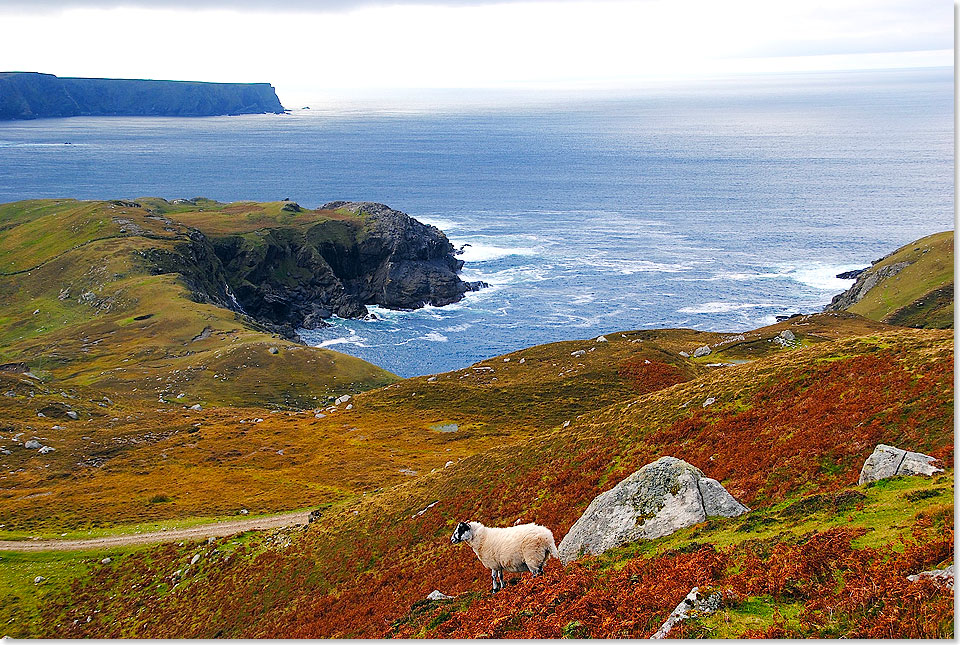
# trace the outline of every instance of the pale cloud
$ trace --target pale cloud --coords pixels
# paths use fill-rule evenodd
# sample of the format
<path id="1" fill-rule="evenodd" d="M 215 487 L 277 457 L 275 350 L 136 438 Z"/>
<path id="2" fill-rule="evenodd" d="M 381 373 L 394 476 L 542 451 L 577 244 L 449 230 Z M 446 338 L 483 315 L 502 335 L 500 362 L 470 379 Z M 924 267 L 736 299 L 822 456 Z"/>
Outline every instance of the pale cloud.
<path id="1" fill-rule="evenodd" d="M 288 0 L 283 12 L 268 11 L 263 1 L 232 0 L 227 10 L 219 0 L 195 0 L 188 10 L 177 0 L 111 8 L 112 2 L 91 0 L 30 3 L 49 8 L 46 13 L 14 10 L 10 0 L 0 0 L 0 16 L 5 34 L 0 43 L 0 60 L 7 69 L 42 71 L 63 75 L 272 82 L 281 94 L 304 96 L 337 88 L 484 87 L 493 88 L 572 87 L 634 85 L 646 79 L 687 75 L 942 65 L 952 63 L 952 7 L 940 1 L 914 2 L 887 0 L 813 0 L 792 3 L 763 0 L 661 0 L 589 2 L 471 2 L 452 0 L 428 2 L 311 2 Z"/>

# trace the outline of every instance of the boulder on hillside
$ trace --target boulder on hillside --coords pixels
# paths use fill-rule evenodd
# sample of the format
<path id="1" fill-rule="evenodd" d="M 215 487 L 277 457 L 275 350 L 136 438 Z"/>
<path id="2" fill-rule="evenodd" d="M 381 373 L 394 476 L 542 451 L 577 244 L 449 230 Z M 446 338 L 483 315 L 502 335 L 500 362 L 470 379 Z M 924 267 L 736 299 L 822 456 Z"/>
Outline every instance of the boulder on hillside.
<path id="1" fill-rule="evenodd" d="M 866 460 L 862 468 L 858 482 L 860 485 L 900 475 L 919 475 L 930 476 L 943 470 L 933 465 L 936 458 L 921 453 L 906 451 L 889 445 L 879 444 L 874 451 Z"/>
<path id="2" fill-rule="evenodd" d="M 596 555 L 628 542 L 644 539 L 655 539 L 704 521 L 711 516 L 735 517 L 750 510 L 730 495 L 718 481 L 705 477 L 701 470 L 682 460 L 667 456 L 645 466 L 626 478 L 610 490 L 597 496 L 563 539 L 558 548 L 561 560 L 567 563 L 585 554 Z"/>
<path id="3" fill-rule="evenodd" d="M 929 579 L 940 586 L 946 587 L 952 590 L 954 589 L 954 564 L 942 569 L 926 571 L 913 575 L 906 576 L 909 581 L 917 581 L 921 579 Z"/>

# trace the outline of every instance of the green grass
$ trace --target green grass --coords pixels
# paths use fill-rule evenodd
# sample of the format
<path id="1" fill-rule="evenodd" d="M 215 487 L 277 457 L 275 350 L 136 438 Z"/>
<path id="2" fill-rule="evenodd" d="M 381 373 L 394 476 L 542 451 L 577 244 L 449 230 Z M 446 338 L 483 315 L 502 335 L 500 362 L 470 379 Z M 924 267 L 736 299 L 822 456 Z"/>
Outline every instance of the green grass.
<path id="1" fill-rule="evenodd" d="M 875 320 L 928 328 L 951 328 L 953 307 L 952 288 L 954 277 L 953 231 L 947 231 L 925 237 L 902 247 L 881 262 L 869 268 L 868 273 L 899 262 L 912 263 L 895 275 L 880 282 L 868 292 L 862 300 L 849 308 L 850 312 Z M 950 292 L 940 296 L 936 294 L 946 291 Z"/>
<path id="2" fill-rule="evenodd" d="M 603 567 L 619 569 L 635 557 L 650 557 L 694 543 L 708 543 L 720 548 L 738 544 L 747 540 L 770 540 L 785 535 L 800 536 L 813 531 L 823 531 L 838 527 L 863 528 L 868 531 L 854 542 L 857 547 L 879 547 L 896 543 L 900 535 L 908 535 L 918 514 L 942 512 L 945 506 L 952 507 L 954 496 L 954 482 L 952 470 L 932 478 L 920 477 L 897 477 L 869 485 L 853 487 L 844 490 L 864 494 L 864 498 L 836 509 L 829 503 L 811 504 L 811 513 L 797 515 L 787 510 L 792 506 L 811 497 L 794 495 L 774 505 L 758 509 L 737 518 L 710 518 L 707 522 L 678 531 L 667 537 L 636 543 L 610 551 L 599 557 Z M 823 497 L 828 498 L 833 494 L 824 492 Z M 908 496 L 918 498 L 911 502 Z M 927 495 L 916 495 L 920 491 Z"/>

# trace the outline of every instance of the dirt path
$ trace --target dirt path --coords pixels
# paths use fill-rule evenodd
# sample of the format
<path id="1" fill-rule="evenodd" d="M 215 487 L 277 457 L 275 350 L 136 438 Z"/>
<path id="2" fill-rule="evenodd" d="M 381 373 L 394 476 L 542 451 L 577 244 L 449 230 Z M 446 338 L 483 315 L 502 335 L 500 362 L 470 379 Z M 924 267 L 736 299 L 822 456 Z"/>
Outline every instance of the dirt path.
<path id="1" fill-rule="evenodd" d="M 233 520 L 184 528 L 161 531 L 76 540 L 58 540 L 54 539 L 19 541 L 0 541 L 0 551 L 44 551 L 102 549 L 121 546 L 136 545 L 185 540 L 197 540 L 212 537 L 223 537 L 246 531 L 279 528 L 307 524 L 309 512 L 302 512 L 240 520 Z"/>

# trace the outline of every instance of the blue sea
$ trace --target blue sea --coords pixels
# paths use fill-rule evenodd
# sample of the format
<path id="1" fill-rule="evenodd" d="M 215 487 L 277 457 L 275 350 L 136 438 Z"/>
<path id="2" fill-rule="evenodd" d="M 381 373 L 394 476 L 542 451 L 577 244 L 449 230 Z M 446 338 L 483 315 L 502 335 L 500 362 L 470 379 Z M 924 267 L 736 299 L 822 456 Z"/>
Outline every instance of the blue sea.
<path id="1" fill-rule="evenodd" d="M 383 202 L 444 230 L 456 246 L 465 245 L 463 278 L 491 284 L 455 305 L 407 312 L 376 310 L 377 321 L 332 320 L 332 327 L 302 333 L 310 343 L 359 356 L 403 376 L 440 372 L 538 343 L 590 337 L 617 330 L 668 327 L 739 331 L 774 322 L 776 315 L 817 311 L 851 283 L 834 275 L 861 266 L 922 235 L 953 228 L 953 79 L 949 69 L 752 77 L 658 85 L 640 91 L 551 94 L 443 92 L 410 93 L 395 100 L 341 100 L 331 95 L 286 115 L 198 118 L 74 118 L 0 123 L 0 202 L 39 197 L 115 198 L 205 196 L 223 201 L 292 199 L 309 208 L 337 199 Z"/>

